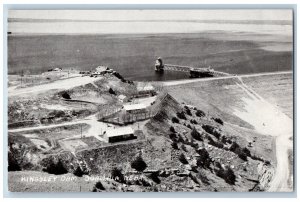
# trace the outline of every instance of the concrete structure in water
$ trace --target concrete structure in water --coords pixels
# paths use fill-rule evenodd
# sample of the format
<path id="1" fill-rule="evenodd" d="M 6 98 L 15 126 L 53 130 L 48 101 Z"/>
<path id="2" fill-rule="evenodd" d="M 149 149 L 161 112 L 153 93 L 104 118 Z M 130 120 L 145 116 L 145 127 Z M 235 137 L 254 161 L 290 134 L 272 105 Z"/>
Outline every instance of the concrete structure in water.
<path id="1" fill-rule="evenodd" d="M 137 137 L 134 134 L 134 130 L 130 127 L 123 127 L 116 129 L 107 131 L 103 136 L 104 140 L 109 143 L 111 143 L 123 141 L 134 139 Z"/>

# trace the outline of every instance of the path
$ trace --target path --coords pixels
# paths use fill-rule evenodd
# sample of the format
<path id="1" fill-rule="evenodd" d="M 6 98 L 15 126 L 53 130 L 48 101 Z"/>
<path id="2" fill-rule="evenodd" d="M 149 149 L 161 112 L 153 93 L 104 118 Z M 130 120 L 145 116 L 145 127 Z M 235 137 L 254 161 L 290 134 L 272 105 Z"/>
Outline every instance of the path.
<path id="1" fill-rule="evenodd" d="M 35 86 L 23 88 L 13 89 L 9 89 L 8 91 L 8 95 L 11 96 L 15 96 L 25 94 L 36 93 L 50 90 L 55 89 L 68 89 L 79 86 L 85 85 L 89 83 L 93 83 L 95 81 L 99 79 L 100 78 L 88 77 L 74 77 L 72 78 L 64 79 L 49 83 Z"/>
<path id="2" fill-rule="evenodd" d="M 279 72 L 274 72 L 260 73 L 254 74 L 236 75 L 220 77 L 214 77 L 202 78 L 192 79 L 178 80 L 172 81 L 158 82 L 156 83 L 161 83 L 165 86 L 171 86 L 185 84 L 197 82 L 203 82 L 215 80 L 221 80 L 235 78 L 239 77 L 241 78 L 245 78 L 261 76 L 273 75 L 288 74 L 292 74 L 292 71 L 283 71 Z"/>
<path id="3" fill-rule="evenodd" d="M 267 101 L 246 85 L 243 82 L 241 78 L 238 78 L 241 82 L 236 84 L 245 91 L 244 92 L 249 96 L 249 98 L 243 97 L 242 99 L 244 100 L 245 106 L 243 110 L 236 110 L 234 114 L 254 126 L 256 130 L 262 134 L 274 136 L 276 139 L 276 156 L 277 162 L 275 175 L 273 177 L 272 181 L 270 182 L 268 191 L 273 192 L 282 192 L 293 191 L 288 185 L 289 175 L 289 169 L 288 150 L 292 148 L 292 142 L 289 138 L 293 136 L 293 121 L 277 107 Z"/>

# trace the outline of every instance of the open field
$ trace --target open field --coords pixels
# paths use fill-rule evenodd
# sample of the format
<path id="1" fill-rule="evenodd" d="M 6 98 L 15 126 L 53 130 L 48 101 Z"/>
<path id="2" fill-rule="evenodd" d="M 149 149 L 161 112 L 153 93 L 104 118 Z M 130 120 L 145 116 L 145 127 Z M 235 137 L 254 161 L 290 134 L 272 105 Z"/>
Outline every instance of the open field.
<path id="1" fill-rule="evenodd" d="M 259 35 L 250 33 L 216 32 L 208 33 L 205 32 L 196 34 L 159 34 L 154 35 L 148 34 L 132 35 L 128 34 L 122 35 L 57 35 L 9 36 L 8 39 L 8 70 L 9 74 L 20 74 L 22 70 L 26 70 L 32 74 L 37 73 L 41 73 L 53 67 L 60 67 L 64 69 L 91 70 L 100 65 L 104 65 L 113 68 L 119 72 L 126 78 L 136 80 L 165 80 L 186 78 L 187 75 L 180 73 L 169 72 L 163 76 L 155 74 L 153 70 L 155 59 L 160 56 L 164 59 L 165 63 L 200 67 L 210 65 L 217 70 L 236 74 L 291 70 L 292 58 L 292 41 L 291 37 L 286 37 L 264 34 Z"/>

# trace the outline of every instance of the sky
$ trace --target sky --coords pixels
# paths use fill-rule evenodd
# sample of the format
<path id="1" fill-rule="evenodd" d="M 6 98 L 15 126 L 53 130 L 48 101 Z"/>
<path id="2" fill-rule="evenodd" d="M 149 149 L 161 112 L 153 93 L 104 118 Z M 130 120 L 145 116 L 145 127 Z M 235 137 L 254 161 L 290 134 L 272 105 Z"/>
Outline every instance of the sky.
<path id="1" fill-rule="evenodd" d="M 254 10 L 256 9 L 251 9 L 227 10 L 221 9 L 219 10 L 10 10 L 8 16 L 10 18 L 22 18 L 45 19 L 57 19 L 80 20 L 125 20 L 185 20 L 292 20 L 292 10 L 274 9 L 270 10 L 266 9 Z"/>
<path id="2" fill-rule="evenodd" d="M 17 20 L 9 21 L 8 26 L 8 31 L 15 34 L 132 34 L 155 33 L 198 33 L 208 31 L 252 32 L 267 34 L 268 33 L 292 36 L 292 24 L 287 24 L 281 25 L 269 23 L 250 23 L 246 21 L 264 21 L 268 20 L 274 21 L 279 20 L 292 21 L 292 10 L 278 10 L 280 9 L 272 10 L 263 9 L 257 10 L 252 9 L 226 10 L 222 9 L 218 10 L 187 10 L 10 10 L 8 14 L 8 18 L 17 18 L 26 20 Z M 205 23 L 204 20 L 216 20 L 219 22 L 213 22 Z M 39 21 L 28 20 L 26 19 L 39 19 Z M 222 22 L 227 20 L 231 23 Z"/>

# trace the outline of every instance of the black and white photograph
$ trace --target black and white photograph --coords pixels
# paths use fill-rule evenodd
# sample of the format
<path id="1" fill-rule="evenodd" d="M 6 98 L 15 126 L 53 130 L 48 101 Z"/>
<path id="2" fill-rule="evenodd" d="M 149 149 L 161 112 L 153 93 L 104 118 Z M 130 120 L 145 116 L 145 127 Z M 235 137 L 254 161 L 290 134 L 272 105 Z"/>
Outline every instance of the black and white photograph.
<path id="1" fill-rule="evenodd" d="M 99 10 L 61 9 L 9 9 L 7 19 L 7 97 L 7 151 L 7 183 L 9 192 L 221 192 L 294 192 L 294 91 L 294 9 L 225 9 L 104 9 Z"/>

